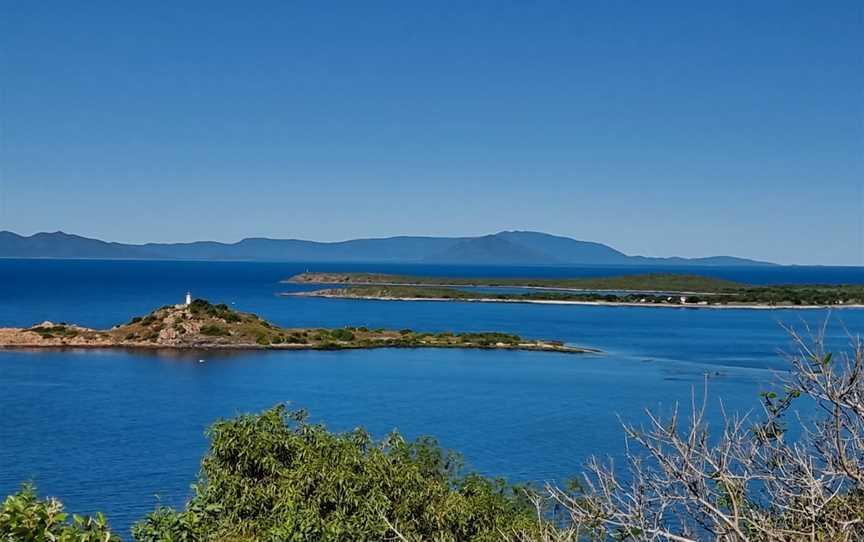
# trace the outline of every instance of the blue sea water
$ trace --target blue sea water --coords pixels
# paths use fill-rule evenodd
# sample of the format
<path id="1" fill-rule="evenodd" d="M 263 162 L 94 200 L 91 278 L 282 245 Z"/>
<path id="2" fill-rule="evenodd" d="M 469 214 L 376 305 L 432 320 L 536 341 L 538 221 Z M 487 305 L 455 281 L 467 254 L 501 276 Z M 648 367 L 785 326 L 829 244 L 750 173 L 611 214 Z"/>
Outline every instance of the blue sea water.
<path id="1" fill-rule="evenodd" d="M 159 503 L 182 507 L 207 445 L 203 430 L 215 419 L 289 402 L 337 431 L 362 425 L 379 437 L 396 428 L 411 437 L 429 434 L 462 453 L 469 468 L 514 481 L 559 481 L 576 475 L 589 455 L 618 455 L 624 442 L 617 418 L 639 422 L 646 407 L 668 411 L 677 402 L 688 404 L 694 390 L 700 395 L 707 378 L 712 419 L 717 420 L 719 398 L 731 410 L 758 409 L 758 393 L 771 388 L 786 365 L 779 351 L 791 346 L 781 324 L 819 327 L 830 314 L 821 310 L 722 310 L 428 302 L 363 301 L 276 296 L 280 292 L 310 288 L 278 281 L 303 270 L 362 270 L 454 276 L 597 276 L 658 269 L 584 268 L 507 268 L 211 262 L 0 260 L 0 326 L 24 326 L 48 319 L 105 328 L 162 305 L 179 302 L 188 289 L 195 295 L 258 314 L 281 325 L 394 327 L 431 331 L 508 331 L 531 337 L 556 339 L 601 349 L 602 355 L 578 356 L 548 353 L 440 350 L 188 353 L 73 350 L 0 352 L 0 494 L 12 493 L 23 480 L 34 480 L 42 494 L 58 496 L 75 512 L 104 511 L 121 532 Z M 858 268 L 770 268 L 700 268 L 695 272 L 752 283 L 864 283 L 864 272 Z M 837 348 L 846 344 L 846 333 L 864 330 L 864 310 L 839 310 L 830 315 L 829 338 Z"/>

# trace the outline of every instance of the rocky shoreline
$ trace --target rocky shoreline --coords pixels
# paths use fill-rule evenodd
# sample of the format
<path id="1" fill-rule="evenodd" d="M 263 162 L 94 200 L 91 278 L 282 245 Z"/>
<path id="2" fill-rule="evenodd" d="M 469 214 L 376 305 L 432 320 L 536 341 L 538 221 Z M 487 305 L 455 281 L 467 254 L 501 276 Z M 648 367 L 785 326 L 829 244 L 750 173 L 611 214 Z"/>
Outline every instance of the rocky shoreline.
<path id="1" fill-rule="evenodd" d="M 593 349 L 567 345 L 560 341 L 527 339 L 511 334 L 492 332 L 468 333 L 424 333 L 406 329 L 401 330 L 369 329 L 362 327 L 349 327 L 333 329 L 315 328 L 281 328 L 252 314 L 235 311 L 224 305 L 215 305 L 203 300 L 196 300 L 188 304 L 162 307 L 143 317 L 134 318 L 129 322 L 103 331 L 72 324 L 44 322 L 29 328 L 0 328 L 0 348 L 79 348 L 162 349 L 309 350 L 373 349 L 378 348 L 447 348 L 515 350 L 569 353 L 597 353 Z"/>

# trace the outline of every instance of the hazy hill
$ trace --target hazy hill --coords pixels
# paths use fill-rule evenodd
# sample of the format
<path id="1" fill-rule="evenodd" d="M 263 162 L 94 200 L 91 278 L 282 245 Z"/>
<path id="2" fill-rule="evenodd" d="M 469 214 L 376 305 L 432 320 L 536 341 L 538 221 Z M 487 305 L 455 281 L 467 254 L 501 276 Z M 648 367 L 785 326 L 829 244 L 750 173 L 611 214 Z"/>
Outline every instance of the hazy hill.
<path id="1" fill-rule="evenodd" d="M 606 245 L 536 232 L 512 231 L 477 237 L 396 237 L 373 239 L 361 239 L 330 243 L 291 239 L 250 238 L 234 243 L 205 241 L 186 243 L 150 243 L 138 245 L 107 242 L 59 232 L 34 234 L 28 237 L 5 231 L 0 233 L 0 257 L 11 258 L 164 259 L 347 262 L 412 262 L 497 265 L 543 265 L 566 264 L 599 265 L 706 265 L 719 266 L 750 265 L 771 265 L 764 262 L 725 256 L 692 259 L 684 258 L 656 258 L 627 255 Z"/>
<path id="2" fill-rule="evenodd" d="M 529 244 L 513 242 L 498 234 L 481 237 L 462 239 L 442 251 L 425 256 L 422 260 L 432 263 L 436 262 L 453 263 L 479 262 L 486 264 L 508 264 L 530 262 L 560 263 L 560 259 L 554 254 L 539 250 Z"/>

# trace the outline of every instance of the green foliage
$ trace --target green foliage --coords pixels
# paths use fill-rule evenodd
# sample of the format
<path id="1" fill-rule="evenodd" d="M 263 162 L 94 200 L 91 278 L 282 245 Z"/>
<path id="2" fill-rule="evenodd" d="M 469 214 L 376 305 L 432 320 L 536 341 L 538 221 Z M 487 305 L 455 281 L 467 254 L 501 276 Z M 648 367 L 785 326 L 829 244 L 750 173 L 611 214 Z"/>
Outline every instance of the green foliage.
<path id="1" fill-rule="evenodd" d="M 263 346 L 269 346 L 271 343 L 270 339 L 265 335 L 263 334 L 259 334 L 256 338 L 256 343 Z"/>
<path id="2" fill-rule="evenodd" d="M 461 339 L 470 342 L 477 342 L 481 344 L 493 345 L 499 343 L 510 344 L 514 344 L 518 343 L 522 340 L 520 336 L 512 334 L 508 334 L 497 332 L 484 332 L 482 333 L 464 333 L 457 335 Z"/>
<path id="3" fill-rule="evenodd" d="M 33 332 L 38 334 L 43 338 L 49 339 L 55 337 L 73 337 L 79 334 L 75 328 L 70 328 L 65 325 L 55 325 L 53 326 L 38 326 L 27 329 L 27 331 Z"/>
<path id="4" fill-rule="evenodd" d="M 491 293 L 445 287 L 413 286 L 385 286 L 357 285 L 335 290 L 324 290 L 340 297 L 466 300 L 465 301 L 488 299 L 507 301 L 553 301 L 662 304 L 682 305 L 680 293 L 629 292 L 622 290 L 612 293 L 601 291 L 559 291 L 551 290 L 503 293 Z M 699 295 L 686 294 L 683 305 L 710 304 L 811 305 L 823 306 L 857 304 L 864 304 L 864 286 L 838 286 L 816 287 L 786 286 L 747 287 L 734 290 L 725 290 Z"/>
<path id="5" fill-rule="evenodd" d="M 33 486 L 25 485 L 18 493 L 7 497 L 0 508 L 0 540 L 11 542 L 116 542 L 120 539 L 112 534 L 106 520 L 102 514 L 98 514 L 94 517 L 73 515 L 70 521 L 67 513 L 63 511 L 63 505 L 56 499 L 38 500 Z"/>
<path id="6" fill-rule="evenodd" d="M 698 275 L 667 273 L 634 274 L 605 277 L 567 278 L 547 278 L 525 277 L 519 278 L 485 277 L 430 277 L 368 273 L 346 273 L 338 275 L 307 273 L 294 278 L 304 277 L 311 280 L 304 280 L 300 282 L 401 286 L 483 286 L 565 288 L 593 290 L 697 291 L 704 292 L 713 292 L 734 290 L 746 286 L 736 282 Z"/>
<path id="7" fill-rule="evenodd" d="M 355 334 L 347 329 L 335 329 L 330 332 L 330 337 L 335 340 L 340 341 L 353 341 L 355 338 Z"/>
<path id="8" fill-rule="evenodd" d="M 388 522 L 409 540 L 474 541 L 498 541 L 503 533 L 532 530 L 538 525 L 531 508 L 510 486 L 475 475 L 460 477 L 458 457 L 443 452 L 431 438 L 408 443 L 396 432 L 378 443 L 361 429 L 339 435 L 327 431 L 324 427 L 307 422 L 305 412 L 290 412 L 280 406 L 256 415 L 246 415 L 214 424 L 210 430 L 211 446 L 202 463 L 202 474 L 192 499 L 183 511 L 160 508 L 135 526 L 132 533 L 139 542 L 209 540 L 316 541 L 320 540 L 377 541 L 396 538 Z"/>
<path id="9" fill-rule="evenodd" d="M 307 339 L 301 334 L 296 332 L 290 334 L 287 340 L 287 342 L 298 344 L 307 344 Z"/>
<path id="10" fill-rule="evenodd" d="M 595 301 L 665 304 L 681 305 L 680 296 L 685 295 L 687 306 L 701 303 L 716 304 L 815 305 L 843 305 L 864 303 L 864 285 L 749 285 L 705 276 L 669 273 L 636 274 L 607 277 L 540 279 L 542 278 L 464 278 L 424 277 L 360 273 L 346 273 L 329 282 L 348 283 L 351 287 L 327 290 L 336 295 L 352 297 L 414 298 L 468 300 L 488 298 L 511 301 L 528 301 L 545 300 L 590 302 Z M 474 286 L 543 288 L 548 290 L 508 293 L 492 293 L 461 289 Z"/>
<path id="11" fill-rule="evenodd" d="M 243 320 L 239 314 L 232 310 L 225 304 L 214 304 L 202 299 L 194 299 L 188 308 L 193 315 L 201 317 L 205 316 L 209 317 L 222 319 L 227 323 L 237 323 Z"/>
<path id="12" fill-rule="evenodd" d="M 768 416 L 765 421 L 756 424 L 753 431 L 756 438 L 763 441 L 779 439 L 786 433 L 787 427 L 784 418 L 785 414 L 789 411 L 795 399 L 799 398 L 801 394 L 799 390 L 787 388 L 784 392 L 782 396 L 778 396 L 776 392 L 771 391 L 759 393 L 765 411 Z M 830 361 L 830 353 L 826 358 Z"/>
<path id="13" fill-rule="evenodd" d="M 235 312 L 231 311 L 226 313 L 221 317 L 228 323 L 236 323 L 242 321 L 242 318 Z"/>
<path id="14" fill-rule="evenodd" d="M 208 325 L 210 324 L 201 326 L 200 331 L 201 335 L 212 336 L 230 336 L 230 331 L 220 326 L 216 325 Z"/>
<path id="15" fill-rule="evenodd" d="M 342 344 L 330 340 L 326 338 L 317 344 L 315 348 L 321 350 L 339 350 L 345 348 Z"/>

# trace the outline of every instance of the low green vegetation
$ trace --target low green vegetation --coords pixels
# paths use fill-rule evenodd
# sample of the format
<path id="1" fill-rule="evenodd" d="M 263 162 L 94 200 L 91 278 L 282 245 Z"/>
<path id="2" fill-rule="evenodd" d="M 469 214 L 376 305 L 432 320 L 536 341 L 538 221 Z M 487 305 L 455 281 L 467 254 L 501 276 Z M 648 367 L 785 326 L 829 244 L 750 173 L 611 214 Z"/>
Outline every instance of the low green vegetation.
<path id="1" fill-rule="evenodd" d="M 27 331 L 33 332 L 39 334 L 43 339 L 58 338 L 66 338 L 78 336 L 79 332 L 77 329 L 63 325 L 51 325 L 49 326 L 36 326 L 28 329 Z"/>
<path id="2" fill-rule="evenodd" d="M 203 325 L 200 329 L 200 334 L 213 337 L 220 336 L 229 336 L 231 335 L 230 331 L 221 326 L 215 325 Z"/>
<path id="3" fill-rule="evenodd" d="M 603 290 L 672 291 L 701 292 L 716 292 L 733 291 L 747 286 L 736 282 L 698 275 L 665 273 L 636 274 L 606 277 L 565 278 L 443 277 L 433 277 L 364 273 L 304 273 L 288 279 L 289 282 L 323 284 L 413 285 L 436 286 L 478 286 L 501 287 L 522 287 Z"/>
<path id="4" fill-rule="evenodd" d="M 424 277 L 363 273 L 328 274 L 324 273 L 304 273 L 289 280 L 300 283 L 347 284 L 348 288 L 325 290 L 325 292 L 338 292 L 347 297 L 430 298 L 464 300 L 489 299 L 517 301 L 547 300 L 551 301 L 616 302 L 658 304 L 717 305 L 737 304 L 802 306 L 853 305 L 864 304 L 864 285 L 751 285 L 697 275 L 664 273 L 640 274 L 608 277 L 572 278 L 466 278 Z M 460 289 L 459 287 L 519 287 L 539 289 L 535 291 L 510 293 L 482 292 Z"/>
<path id="5" fill-rule="evenodd" d="M 355 338 L 355 334 L 351 330 L 345 329 L 334 329 L 329 332 L 330 337 L 334 340 L 341 341 L 353 341 Z"/>
<path id="6" fill-rule="evenodd" d="M 311 294 L 316 295 L 355 298 L 472 300 L 588 302 L 697 306 L 704 305 L 826 306 L 831 305 L 855 305 L 864 304 L 864 286 L 813 287 L 803 286 L 762 287 L 744 288 L 729 293 L 685 294 L 671 293 L 621 292 L 617 294 L 605 292 L 596 292 L 541 290 L 522 292 L 485 292 L 443 287 L 407 286 L 352 285 L 347 287 L 322 290 Z"/>
<path id="7" fill-rule="evenodd" d="M 209 317 L 223 320 L 227 323 L 235 323 L 243 321 L 243 316 L 237 312 L 232 310 L 226 304 L 212 304 L 205 300 L 201 299 L 194 299 L 188 308 L 192 315 L 198 317 Z M 247 315 L 249 317 L 258 318 L 253 315 Z"/>
<path id="8" fill-rule="evenodd" d="M 490 332 L 486 333 L 468 333 L 460 334 L 460 337 L 464 340 L 482 343 L 480 344 L 492 345 L 500 343 L 505 344 L 518 344 L 522 339 L 517 335 L 494 332 Z"/>

